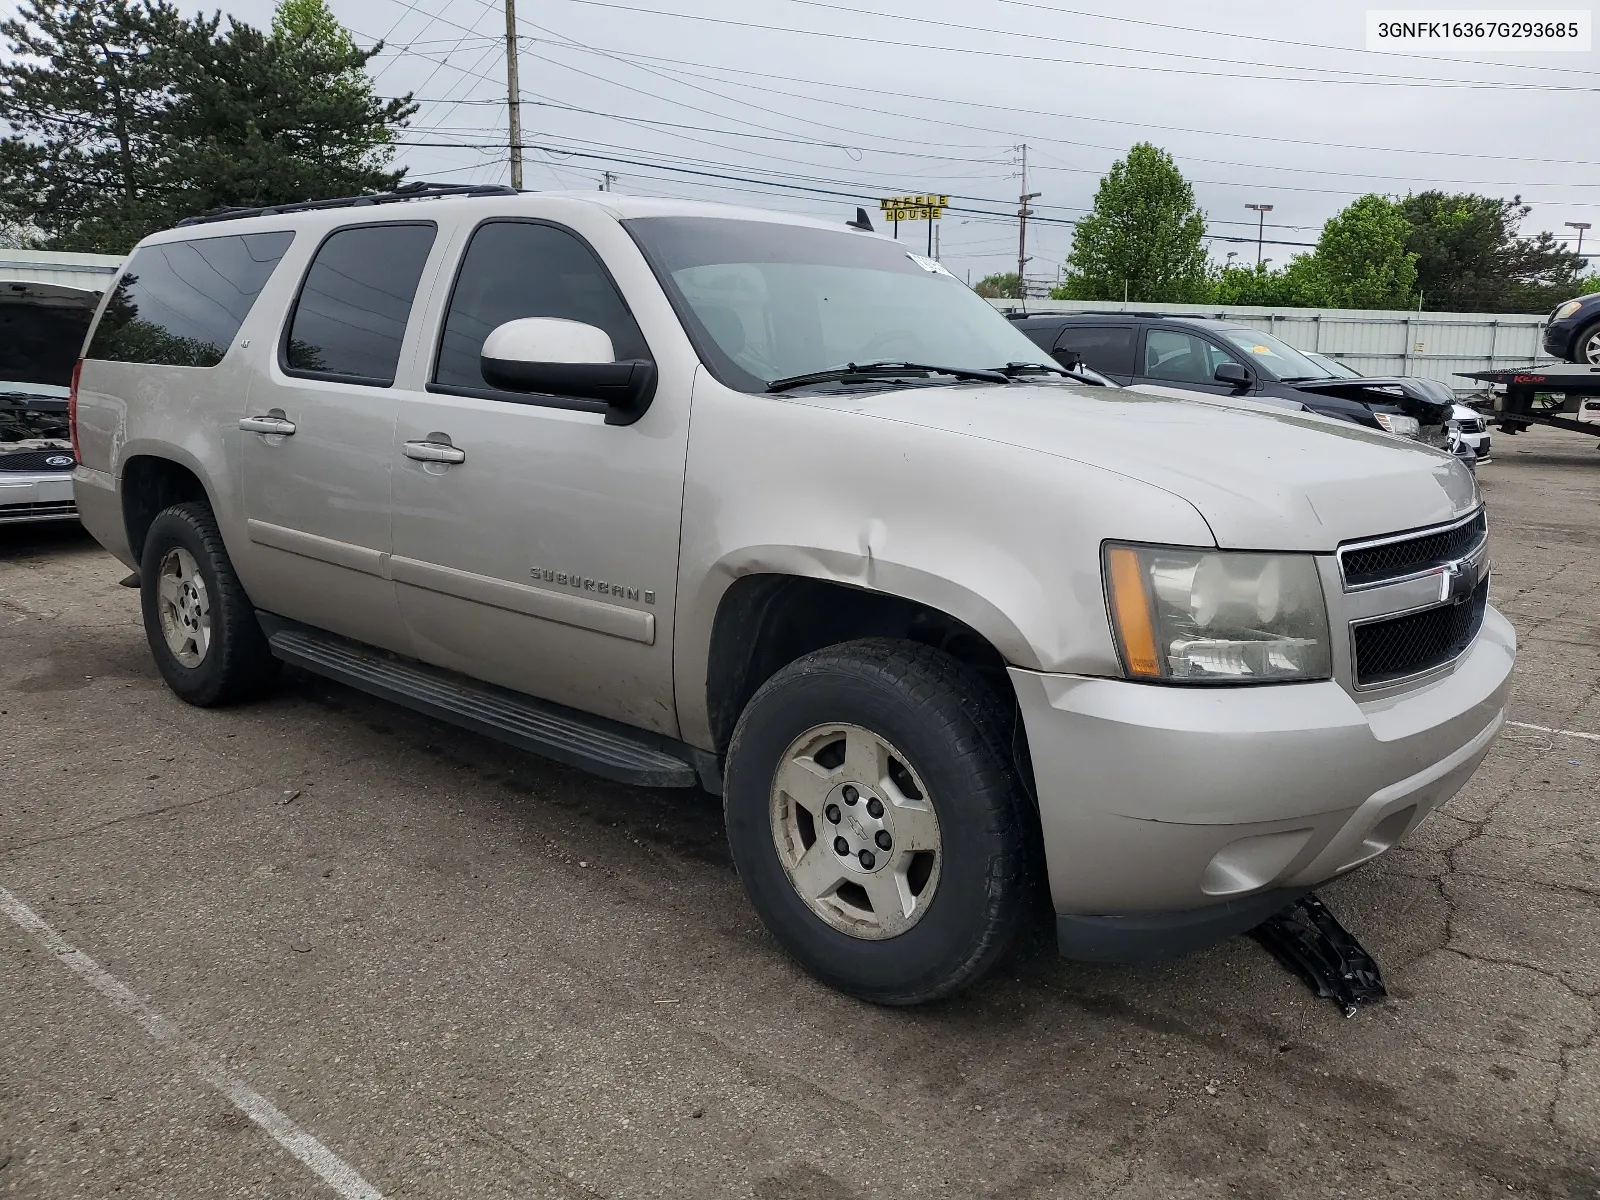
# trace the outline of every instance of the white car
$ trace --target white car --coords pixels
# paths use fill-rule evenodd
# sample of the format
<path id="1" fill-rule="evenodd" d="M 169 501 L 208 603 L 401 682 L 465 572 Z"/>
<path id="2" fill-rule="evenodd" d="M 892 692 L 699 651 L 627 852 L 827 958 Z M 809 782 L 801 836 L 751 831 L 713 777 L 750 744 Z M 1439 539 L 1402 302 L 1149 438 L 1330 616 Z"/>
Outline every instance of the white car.
<path id="1" fill-rule="evenodd" d="M 1452 416 L 1459 429 L 1460 440 L 1475 452 L 1477 465 L 1491 461 L 1491 438 L 1486 418 L 1480 413 L 1465 404 L 1455 404 Z"/>

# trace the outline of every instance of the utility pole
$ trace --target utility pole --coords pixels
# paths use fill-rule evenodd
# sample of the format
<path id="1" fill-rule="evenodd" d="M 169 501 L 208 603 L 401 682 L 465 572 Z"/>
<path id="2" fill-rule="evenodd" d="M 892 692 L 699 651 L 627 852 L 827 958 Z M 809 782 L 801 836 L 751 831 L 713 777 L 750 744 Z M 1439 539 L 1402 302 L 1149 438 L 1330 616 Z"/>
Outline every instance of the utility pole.
<path id="1" fill-rule="evenodd" d="M 523 157 L 518 66 L 517 29 L 515 10 L 515 0 L 505 0 L 506 36 L 506 71 L 509 117 L 509 154 L 511 187 L 521 192 L 523 185 Z"/>
<path id="2" fill-rule="evenodd" d="M 1258 245 L 1257 268 L 1262 267 L 1262 251 L 1264 236 L 1264 218 L 1266 213 L 1272 211 L 1274 204 L 1254 204 L 1245 204 L 1247 209 L 1257 211 L 1259 215 L 1258 232 Z"/>
<path id="3" fill-rule="evenodd" d="M 934 231 L 934 243 L 932 256 L 936 261 L 940 261 L 940 234 L 936 224 Z"/>
<path id="4" fill-rule="evenodd" d="M 613 183 L 617 180 L 616 173 L 607 170 L 602 173 L 601 182 L 599 186 L 599 190 L 609 192 Z"/>
<path id="5" fill-rule="evenodd" d="M 1027 188 L 1027 145 L 1023 144 L 1019 147 L 1021 158 L 1021 194 L 1019 198 L 1018 220 L 1019 224 L 1018 275 L 1019 299 L 1026 299 L 1025 282 L 1025 266 L 1029 258 L 1026 252 L 1026 221 L 1033 211 L 1027 206 L 1030 200 L 1038 197 L 1043 193 L 1028 193 Z"/>

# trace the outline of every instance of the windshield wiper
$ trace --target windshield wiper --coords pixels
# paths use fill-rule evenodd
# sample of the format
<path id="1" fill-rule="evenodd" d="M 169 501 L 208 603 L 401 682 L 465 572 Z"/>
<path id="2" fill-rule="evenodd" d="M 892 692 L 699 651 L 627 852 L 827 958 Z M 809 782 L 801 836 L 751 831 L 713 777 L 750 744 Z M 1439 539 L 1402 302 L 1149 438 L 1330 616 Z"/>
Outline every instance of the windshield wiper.
<path id="1" fill-rule="evenodd" d="M 1008 376 L 1001 370 L 954 367 L 911 362 L 886 360 L 863 363 L 850 363 L 843 366 L 774 380 L 768 383 L 766 391 L 776 392 L 816 383 L 844 381 L 852 377 L 878 377 L 902 375 L 929 374 L 947 375 L 959 379 L 1005 384 L 1009 382 Z"/>
<path id="2" fill-rule="evenodd" d="M 1030 372 L 1048 372 L 1071 377 L 1072 372 L 1053 363 L 1035 362 L 1008 362 L 1002 367 L 995 369 L 1008 378 L 1015 378 L 1022 374 Z"/>

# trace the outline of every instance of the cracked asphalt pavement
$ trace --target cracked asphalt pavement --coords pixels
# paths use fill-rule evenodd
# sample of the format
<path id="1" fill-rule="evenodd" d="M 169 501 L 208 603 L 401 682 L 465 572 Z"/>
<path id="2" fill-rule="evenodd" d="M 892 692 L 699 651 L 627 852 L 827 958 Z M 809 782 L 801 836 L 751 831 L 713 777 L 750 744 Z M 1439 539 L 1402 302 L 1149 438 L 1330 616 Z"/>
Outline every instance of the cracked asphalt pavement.
<path id="1" fill-rule="evenodd" d="M 756 922 L 732 872 L 714 799 L 616 786 L 448 728 L 338 686 L 295 674 L 270 702 L 223 711 L 196 711 L 169 695 L 151 664 L 125 571 L 77 531 L 0 531 L 0 885 L 388 1197 L 749 1197 L 794 1200 L 882 1197 L 1600 1197 L 1600 837 L 1595 818 L 1600 741 L 1511 727 L 1475 778 L 1401 849 L 1320 894 L 1381 963 L 1392 998 L 1346 1019 L 1244 938 L 1157 968 L 1094 967 L 1058 960 L 1046 920 L 990 980 L 951 1002 L 915 1011 L 875 1010 L 826 990 L 798 972 Z M 331 1188 L 13 921 L 0 921 L 0 1197 L 321 1197 Z M 1522 639 L 1511 720 L 1600 734 L 1600 456 L 1587 439 L 1537 430 L 1505 439 L 1481 478 L 1491 509 L 1494 598 Z"/>

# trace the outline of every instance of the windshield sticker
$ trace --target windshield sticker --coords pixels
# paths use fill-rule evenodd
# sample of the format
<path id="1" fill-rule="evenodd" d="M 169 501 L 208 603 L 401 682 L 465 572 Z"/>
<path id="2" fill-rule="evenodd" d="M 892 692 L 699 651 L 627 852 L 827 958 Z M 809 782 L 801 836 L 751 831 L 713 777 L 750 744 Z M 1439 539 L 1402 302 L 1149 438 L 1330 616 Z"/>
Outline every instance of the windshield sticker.
<path id="1" fill-rule="evenodd" d="M 947 269 L 943 267 L 941 263 L 934 259 L 907 252 L 907 258 L 930 273 L 942 274 L 954 278 L 953 274 Z"/>
<path id="2" fill-rule="evenodd" d="M 1263 345 L 1257 345 L 1252 347 L 1250 352 L 1257 355 L 1269 355 L 1274 352 L 1268 347 Z"/>

